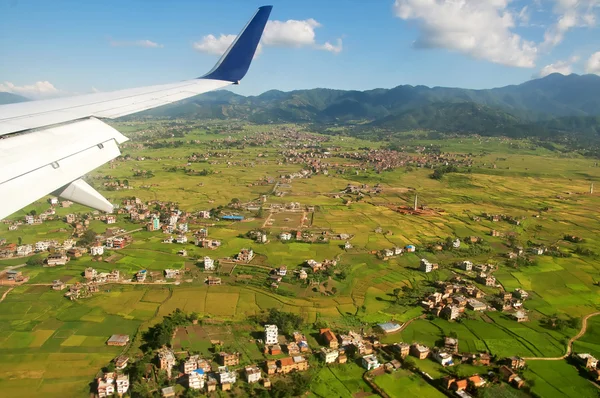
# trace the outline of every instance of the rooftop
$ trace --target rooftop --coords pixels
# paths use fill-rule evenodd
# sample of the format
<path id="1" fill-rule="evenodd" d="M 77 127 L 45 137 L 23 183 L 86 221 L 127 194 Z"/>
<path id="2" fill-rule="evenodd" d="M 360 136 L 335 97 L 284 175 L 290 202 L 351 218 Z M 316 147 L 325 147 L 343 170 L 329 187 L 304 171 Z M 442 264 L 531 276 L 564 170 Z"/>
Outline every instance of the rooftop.
<path id="1" fill-rule="evenodd" d="M 126 344 L 129 340 L 129 335 L 125 335 L 115 334 L 110 337 L 107 343 L 115 343 Z"/>

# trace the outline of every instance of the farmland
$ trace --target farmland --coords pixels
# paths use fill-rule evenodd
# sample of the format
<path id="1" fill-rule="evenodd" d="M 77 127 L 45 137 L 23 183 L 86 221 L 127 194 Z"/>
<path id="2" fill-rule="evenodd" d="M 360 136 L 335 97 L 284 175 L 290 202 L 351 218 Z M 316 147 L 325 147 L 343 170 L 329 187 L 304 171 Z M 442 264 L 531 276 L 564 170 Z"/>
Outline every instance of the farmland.
<path id="1" fill-rule="evenodd" d="M 527 140 L 472 137 L 432 140 L 414 135 L 407 150 L 412 156 L 423 155 L 415 149 L 438 145 L 445 154 L 473 154 L 473 166 L 435 180 L 427 167 L 400 167 L 378 173 L 338 154 L 327 161 L 345 166 L 288 182 L 283 196 L 273 195 L 274 183 L 263 183 L 301 170 L 303 165 L 284 162 L 281 153 L 287 142 L 276 136 L 258 144 L 251 139 L 276 129 L 306 129 L 302 126 L 276 126 L 240 125 L 228 130 L 225 122 L 199 126 L 181 138 L 169 138 L 168 142 L 186 141 L 181 146 L 148 147 L 142 132 L 152 128 L 167 131 L 166 122 L 130 122 L 119 126 L 131 133 L 134 142 L 123 145 L 124 158 L 91 173 L 87 179 L 115 204 L 134 196 L 143 200 L 175 201 L 180 209 L 190 212 L 224 207 L 224 212 L 245 214 L 244 222 L 207 220 L 209 237 L 223 243 L 213 251 L 190 244 L 164 244 L 164 234 L 144 230 L 132 233 L 133 242 L 124 249 L 108 251 L 109 261 L 97 261 L 86 255 L 54 269 L 31 264 L 19 269 L 31 279 L 12 290 L 0 304 L 0 389 L 13 396 L 63 396 L 68 391 L 84 397 L 95 374 L 124 349 L 104 345 L 110 334 L 129 334 L 134 340 L 127 354 L 139 354 L 139 334 L 178 308 L 211 322 L 179 330 L 173 341 L 175 348 L 209 355 L 210 340 L 217 339 L 243 354 L 243 364 L 260 362 L 264 357 L 254 344 L 247 344 L 258 325 L 250 319 L 272 308 L 302 315 L 309 335 L 316 333 L 315 321 L 341 331 L 388 321 L 403 323 L 424 314 L 418 303 L 404 303 L 394 297 L 393 290 L 405 287 L 418 290 L 461 273 L 452 265 L 463 260 L 497 265 L 494 277 L 506 292 L 520 287 L 531 294 L 524 304 L 531 321 L 518 323 L 499 311 L 482 313 L 469 312 L 457 323 L 434 317 L 417 318 L 397 334 L 381 337 L 382 343 L 417 342 L 433 347 L 446 335 L 457 334 L 462 352 L 486 351 L 495 356 L 558 357 L 565 353 L 566 342 L 580 330 L 568 321 L 600 310 L 600 212 L 600 194 L 589 194 L 590 184 L 595 181 L 600 189 L 600 166 L 574 153 L 553 152 Z M 48 287 L 54 280 L 77 283 L 88 266 L 104 273 L 116 269 L 129 278 L 141 268 L 160 275 L 167 268 L 185 271 L 185 277 L 176 284 L 107 284 L 91 297 L 72 302 Z M 594 388 L 566 361 L 530 361 L 524 375 L 538 396 L 594 396 Z M 304 212 L 273 212 L 272 223 L 265 223 L 269 215 L 226 206 L 233 202 L 249 202 L 266 195 L 268 204 L 284 205 L 293 201 L 312 207 L 302 229 L 318 233 L 351 235 L 352 249 L 343 249 L 344 239 L 316 243 L 278 240 L 282 230 L 299 230 Z M 354 363 L 344 366 L 319 368 L 310 389 L 315 396 L 347 396 L 372 390 L 362 379 L 363 370 Z M 63 240 L 71 236 L 72 226 L 58 219 L 38 225 L 22 225 L 15 231 L 0 223 L 0 236 L 9 242 L 31 244 L 43 239 Z M 440 396 L 437 390 L 405 370 L 377 377 L 374 382 L 391 396 Z M 531 265 L 507 264 L 508 241 L 505 237 L 490 235 L 492 229 L 514 236 L 514 245 L 556 245 L 569 256 L 539 255 Z M 222 286 L 208 286 L 203 282 L 207 275 L 199 264 L 201 257 L 231 258 L 243 248 L 252 248 L 257 256 L 247 264 L 239 263 L 218 274 L 223 280 Z M 331 275 L 310 274 L 317 287 L 303 283 L 293 274 L 307 259 L 338 261 Z M 379 147 L 383 144 L 349 137 L 312 134 L 340 153 Z M 586 334 L 574 344 L 574 350 L 600 356 L 600 317 L 591 317 Z M 436 210 L 436 215 L 399 214 L 392 206 L 411 206 L 417 193 L 421 204 Z M 383 260 L 372 252 L 410 244 L 417 246 L 417 252 Z M 349 185 L 381 186 L 381 193 L 361 197 L 339 194 Z M 266 283 L 271 268 L 287 265 L 289 271 L 275 290 Z M 451 237 L 464 240 L 460 249 L 437 251 L 424 248 Z M 522 218 L 519 225 L 476 218 L 483 213 L 504 214 Z M 103 186 L 105 176 L 128 181 L 133 189 L 114 191 Z M 129 231 L 145 227 L 120 214 L 114 226 Z M 42 200 L 10 217 L 15 220 L 34 210 L 39 214 L 49 206 Z M 263 229 L 270 241 L 262 245 L 246 237 L 247 232 Z M 439 270 L 427 274 L 418 270 L 421 257 L 440 265 Z M 90 212 L 86 207 L 56 208 L 57 217 Z M 211 160 L 187 164 L 192 154 L 211 151 Z M 421 364 L 433 377 L 445 375 L 433 361 Z M 98 220 L 90 222 L 91 230 L 102 234 L 109 226 Z M 568 322 L 561 328 L 549 328 L 545 321 L 552 317 Z M 26 263 L 27 259 L 0 260 L 0 268 Z M 464 237 L 480 236 L 485 245 L 466 244 Z M 186 167 L 211 171 L 199 176 L 182 169 Z M 132 170 L 152 171 L 152 177 L 136 177 Z M 577 244 L 562 239 L 567 233 L 583 239 Z M 498 290 L 479 285 L 490 296 Z M 184 247 L 186 257 L 176 254 Z M 319 346 L 313 336 L 310 345 Z"/>

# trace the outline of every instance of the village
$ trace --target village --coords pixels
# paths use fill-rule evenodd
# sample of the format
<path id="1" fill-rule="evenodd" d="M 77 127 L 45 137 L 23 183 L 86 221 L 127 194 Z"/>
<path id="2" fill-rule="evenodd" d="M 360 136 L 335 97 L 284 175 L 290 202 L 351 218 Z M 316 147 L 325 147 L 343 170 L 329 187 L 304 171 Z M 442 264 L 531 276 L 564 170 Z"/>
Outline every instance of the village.
<path id="1" fill-rule="evenodd" d="M 445 394 L 467 398 L 477 396 L 478 390 L 490 385 L 504 382 L 516 389 L 526 388 L 527 384 L 521 372 L 528 366 L 526 360 L 520 357 L 496 358 L 486 352 L 471 353 L 461 350 L 459 338 L 447 336 L 435 347 L 429 347 L 417 342 L 408 343 L 400 342 L 389 344 L 379 342 L 381 338 L 401 331 L 404 326 L 393 321 L 372 326 L 371 332 L 347 330 L 336 333 L 329 328 L 317 329 L 319 346 L 310 346 L 304 333 L 296 330 L 286 336 L 276 324 L 265 324 L 255 342 L 266 359 L 261 363 L 243 364 L 240 352 L 223 351 L 223 342 L 211 340 L 213 356 L 205 357 L 190 351 L 177 351 L 166 345 L 155 350 L 152 365 L 156 372 L 163 372 L 169 385 L 159 389 L 162 397 L 175 397 L 185 389 L 208 393 L 234 390 L 236 383 L 258 384 L 265 389 L 270 389 L 274 383 L 289 374 L 306 372 L 315 366 L 345 366 L 349 361 L 363 368 L 365 380 L 369 380 L 384 373 L 392 373 L 400 369 L 406 369 L 420 375 L 427 382 Z M 116 392 L 121 396 L 129 390 L 129 378 L 126 368 L 136 360 L 123 354 L 114 359 L 109 371 L 102 373 L 96 380 L 98 397 L 107 397 Z M 480 368 L 481 372 L 462 378 L 450 375 L 439 379 L 432 378 L 428 373 L 419 370 L 421 361 L 432 361 L 449 370 L 455 365 L 466 364 Z M 571 360 L 589 374 L 594 381 L 600 376 L 597 359 L 586 353 L 573 353 Z M 129 342 L 129 336 L 114 335 L 107 341 L 107 345 L 126 346 Z M 193 320 L 192 325 L 199 325 L 199 320 Z M 177 334 L 177 327 L 172 335 Z"/>

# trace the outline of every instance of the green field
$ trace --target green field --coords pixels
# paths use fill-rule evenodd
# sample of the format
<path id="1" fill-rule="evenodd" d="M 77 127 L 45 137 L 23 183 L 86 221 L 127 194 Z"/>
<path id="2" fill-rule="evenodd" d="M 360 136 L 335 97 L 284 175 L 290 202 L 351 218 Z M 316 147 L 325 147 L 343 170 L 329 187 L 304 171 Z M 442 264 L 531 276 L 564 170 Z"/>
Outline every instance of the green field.
<path id="1" fill-rule="evenodd" d="M 286 127 L 305 132 L 309 127 L 202 121 L 183 138 L 159 137 L 166 143 L 184 142 L 182 146 L 150 147 L 141 131 L 168 132 L 167 121 L 116 123 L 133 138 L 122 146 L 124 157 L 89 174 L 86 179 L 114 203 L 130 197 L 177 202 L 180 209 L 191 212 L 226 206 L 235 198 L 244 203 L 266 196 L 268 205 L 295 202 L 316 207 L 306 230 L 319 234 L 352 234 L 352 249 L 344 250 L 340 239 L 322 243 L 280 242 L 278 236 L 282 228 L 297 229 L 301 213 L 279 213 L 265 230 L 271 242 L 261 245 L 243 236 L 262 227 L 266 219 L 251 211 L 224 208 L 228 212 L 245 214 L 245 222 L 218 221 L 208 227 L 209 237 L 223 242 L 216 251 L 187 245 L 161 243 L 166 236 L 159 232 L 135 231 L 133 243 L 123 250 L 108 251 L 100 263 L 86 256 L 54 269 L 31 265 L 19 269 L 32 279 L 11 291 L 0 305 L 0 389 L 10 396 L 44 396 L 86 395 L 94 375 L 122 350 L 104 345 L 110 334 L 121 333 L 135 336 L 178 308 L 214 322 L 217 326 L 174 338 L 175 346 L 208 355 L 210 338 L 219 339 L 242 353 L 244 363 L 259 362 L 265 358 L 251 338 L 252 328 L 260 328 L 247 320 L 273 307 L 301 315 L 309 329 L 316 320 L 341 331 L 393 320 L 403 323 L 423 314 L 417 303 L 395 302 L 393 290 L 404 287 L 426 288 L 439 279 L 449 279 L 457 270 L 451 265 L 461 260 L 497 264 L 496 279 L 509 292 L 520 286 L 531 294 L 525 305 L 531 320 L 520 324 L 500 313 L 475 314 L 470 312 L 459 322 L 425 318 L 414 321 L 400 333 L 382 337 L 382 343 L 417 342 L 432 346 L 447 334 L 457 333 L 461 352 L 488 352 L 494 356 L 556 357 L 565 354 L 566 342 L 580 330 L 570 326 L 552 330 L 542 322 L 548 318 L 579 318 L 600 309 L 600 213 L 600 195 L 589 195 L 589 183 L 600 181 L 600 166 L 576 154 L 551 152 L 527 140 L 472 137 L 454 138 L 442 141 L 424 139 L 422 135 L 407 140 L 409 154 L 418 158 L 429 145 L 439 146 L 443 152 L 460 155 L 472 154 L 472 167 L 436 180 L 429 178 L 431 170 L 424 167 L 402 167 L 377 173 L 370 165 L 331 167 L 329 175 L 317 174 L 288 181 L 284 196 L 271 195 L 275 185 L 264 181 L 300 171 L 305 166 L 283 161 L 282 149 L 294 144 L 280 137 Z M 72 302 L 46 285 L 58 278 L 70 284 L 82 280 L 83 270 L 91 266 L 102 272 L 117 269 L 129 278 L 141 268 L 156 273 L 159 280 L 165 268 L 187 269 L 179 285 L 105 285 L 93 297 Z M 531 361 L 524 378 L 534 380 L 532 390 L 540 396 L 591 396 L 590 384 L 565 362 Z M 363 370 L 355 364 L 319 369 L 311 387 L 314 396 L 347 396 L 371 390 L 362 379 Z M 0 224 L 0 238 L 30 244 L 43 239 L 67 240 L 73 229 L 61 219 L 68 213 L 93 215 L 84 206 L 57 209 L 57 220 L 8 232 L 7 224 Z M 506 238 L 490 236 L 491 229 L 515 234 L 514 243 L 526 248 L 529 242 L 546 246 L 558 245 L 569 256 L 536 256 L 534 265 L 508 266 L 505 255 L 510 249 Z M 243 248 L 253 248 L 256 258 L 222 275 L 223 286 L 204 285 L 206 276 L 196 259 L 233 257 Z M 378 148 L 385 144 L 348 137 L 313 135 L 327 141 L 313 144 L 339 152 L 325 161 L 335 164 L 359 164 L 342 154 L 360 152 L 360 148 Z M 402 371 L 375 379 L 392 396 L 399 393 L 429 396 L 439 393 L 420 379 Z M 336 259 L 338 263 L 332 276 L 309 275 L 318 287 L 303 285 L 293 274 L 307 260 Z M 588 332 L 574 344 L 574 351 L 600 355 L 600 317 L 590 318 Z M 391 208 L 411 205 L 417 192 L 420 202 L 437 211 L 431 216 L 401 215 Z M 418 252 L 382 261 L 371 251 L 416 244 Z M 348 185 L 380 185 L 383 191 L 363 197 L 338 195 Z M 209 161 L 192 162 L 190 168 L 211 171 L 204 176 L 187 174 L 182 170 L 193 153 L 211 153 Z M 430 252 L 424 246 L 450 238 L 463 239 L 460 249 Z M 266 281 L 270 269 L 283 265 L 290 270 L 276 291 Z M 473 218 L 485 212 L 523 218 L 520 225 Z M 103 185 L 105 175 L 130 182 L 132 190 L 108 191 Z M 42 199 L 9 218 L 16 221 L 32 210 L 42 213 L 49 205 Z M 439 270 L 426 275 L 417 269 L 421 257 L 440 264 Z M 116 226 L 129 231 L 144 227 L 119 214 Z M 420 361 L 419 366 L 435 377 L 444 373 L 433 361 Z M 110 226 L 93 219 L 89 228 L 101 234 Z M 26 259 L 0 260 L 0 269 L 25 263 Z M 480 246 L 464 243 L 465 236 L 480 236 L 485 243 Z M 151 170 L 153 178 L 134 177 L 133 169 Z M 566 233 L 585 239 L 578 245 L 562 240 Z M 245 145 L 254 137 L 268 137 L 255 145 Z M 128 351 L 138 355 L 139 337 Z M 499 289 L 481 287 L 490 295 Z M 176 254 L 185 247 L 187 258 Z M 462 367 L 464 374 L 478 369 Z M 193 232 L 201 225 L 189 224 Z"/>
<path id="2" fill-rule="evenodd" d="M 420 375 L 416 375 L 401 369 L 392 373 L 375 377 L 375 383 L 387 393 L 390 397 L 412 397 L 416 398 L 420 397 L 427 398 L 440 398 L 446 396 L 426 382 Z"/>

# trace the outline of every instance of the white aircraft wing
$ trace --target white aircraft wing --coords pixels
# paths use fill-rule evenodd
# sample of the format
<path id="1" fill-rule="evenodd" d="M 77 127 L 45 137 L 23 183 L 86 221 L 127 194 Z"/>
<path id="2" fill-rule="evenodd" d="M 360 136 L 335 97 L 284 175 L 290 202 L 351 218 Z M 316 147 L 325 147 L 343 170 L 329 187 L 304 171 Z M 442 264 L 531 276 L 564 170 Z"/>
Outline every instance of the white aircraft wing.
<path id="1" fill-rule="evenodd" d="M 201 77 L 176 83 L 64 98 L 19 103 L 0 106 L 0 220 L 46 195 L 53 193 L 66 199 L 111 213 L 114 208 L 106 199 L 80 178 L 85 174 L 120 155 L 118 144 L 125 142 L 128 138 L 100 120 L 120 117 L 174 102 L 233 84 L 238 84 L 248 70 L 273 6 L 262 6 L 255 14 L 211 71 Z"/>

